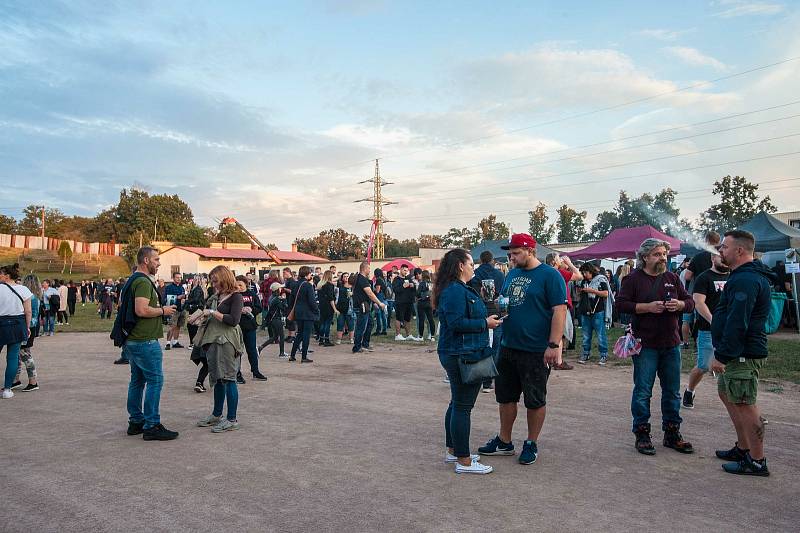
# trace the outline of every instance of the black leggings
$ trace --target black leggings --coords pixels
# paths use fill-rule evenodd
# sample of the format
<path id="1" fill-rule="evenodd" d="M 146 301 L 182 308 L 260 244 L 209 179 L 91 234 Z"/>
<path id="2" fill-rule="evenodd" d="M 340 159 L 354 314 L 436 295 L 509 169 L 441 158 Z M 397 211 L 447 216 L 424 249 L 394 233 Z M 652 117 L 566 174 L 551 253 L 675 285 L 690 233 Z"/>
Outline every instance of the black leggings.
<path id="1" fill-rule="evenodd" d="M 418 334 L 421 338 L 424 335 L 425 323 L 427 319 L 431 336 L 435 335 L 435 324 L 432 307 L 429 305 L 418 305 L 417 313 L 418 327 Z"/>
<path id="2" fill-rule="evenodd" d="M 198 384 L 203 384 L 209 372 L 209 366 L 206 358 L 201 360 L 201 366 L 198 374 L 197 381 Z"/>
<path id="3" fill-rule="evenodd" d="M 285 348 L 284 344 L 285 340 L 283 323 L 281 319 L 277 318 L 271 321 L 268 325 L 269 338 L 259 347 L 259 351 L 270 344 L 279 343 L 280 353 L 281 355 L 285 353 Z"/>

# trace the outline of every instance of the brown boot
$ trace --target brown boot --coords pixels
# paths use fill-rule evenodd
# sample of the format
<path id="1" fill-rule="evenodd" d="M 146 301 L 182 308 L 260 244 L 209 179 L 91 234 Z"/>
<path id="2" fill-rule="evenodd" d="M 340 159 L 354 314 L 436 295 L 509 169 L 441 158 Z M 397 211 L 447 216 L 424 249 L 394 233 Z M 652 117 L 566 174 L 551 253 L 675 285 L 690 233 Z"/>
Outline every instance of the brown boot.
<path id="1" fill-rule="evenodd" d="M 680 426 L 676 424 L 666 424 L 664 427 L 664 436 L 663 445 L 666 447 L 671 448 L 681 453 L 693 453 L 693 448 L 691 443 L 683 440 L 682 436 L 679 430 Z"/>
<path id="2" fill-rule="evenodd" d="M 640 424 L 634 431 L 636 438 L 635 447 L 638 452 L 647 455 L 655 455 L 656 451 L 652 443 L 650 436 L 650 432 L 651 428 L 650 424 Z"/>

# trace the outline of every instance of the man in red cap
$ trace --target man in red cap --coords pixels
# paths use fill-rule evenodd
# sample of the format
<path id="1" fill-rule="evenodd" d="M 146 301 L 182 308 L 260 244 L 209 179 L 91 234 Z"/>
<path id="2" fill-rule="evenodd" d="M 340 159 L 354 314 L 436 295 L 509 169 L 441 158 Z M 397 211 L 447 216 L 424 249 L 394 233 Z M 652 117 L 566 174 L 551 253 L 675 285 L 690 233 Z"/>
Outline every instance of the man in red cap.
<path id="1" fill-rule="evenodd" d="M 538 454 L 537 440 L 544 422 L 546 411 L 546 386 L 551 367 L 562 362 L 562 338 L 566 316 L 566 288 L 563 278 L 556 269 L 539 261 L 536 257 L 536 241 L 529 234 L 513 234 L 508 245 L 502 248 L 510 251 L 515 267 L 506 277 L 502 293 L 508 300 L 508 313 L 503 322 L 504 335 L 502 340 L 495 389 L 500 415 L 500 433 L 478 450 L 481 455 L 514 455 L 515 451 L 511 436 L 519 399 L 522 394 L 527 412 L 528 435 L 519 458 L 521 464 L 528 465 L 536 461 Z"/>

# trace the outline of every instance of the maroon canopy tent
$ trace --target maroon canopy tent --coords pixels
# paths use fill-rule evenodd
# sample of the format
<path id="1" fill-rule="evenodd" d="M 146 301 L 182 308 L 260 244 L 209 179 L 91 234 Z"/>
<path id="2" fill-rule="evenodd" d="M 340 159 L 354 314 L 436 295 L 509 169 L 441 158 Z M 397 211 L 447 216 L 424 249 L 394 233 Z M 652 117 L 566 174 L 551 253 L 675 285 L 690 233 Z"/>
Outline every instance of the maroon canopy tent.
<path id="1" fill-rule="evenodd" d="M 398 258 L 391 261 L 387 263 L 382 267 L 381 267 L 383 271 L 387 272 L 391 270 L 395 265 L 399 268 L 403 266 L 403 265 L 408 266 L 410 270 L 412 270 L 417 267 L 411 261 L 402 258 Z"/>
<path id="2" fill-rule="evenodd" d="M 581 260 L 621 258 L 634 258 L 642 242 L 648 238 L 656 238 L 669 242 L 671 247 L 669 255 L 676 255 L 680 253 L 681 240 L 663 233 L 648 225 L 631 228 L 619 228 L 614 230 L 602 240 L 583 249 L 568 254 L 570 258 Z"/>

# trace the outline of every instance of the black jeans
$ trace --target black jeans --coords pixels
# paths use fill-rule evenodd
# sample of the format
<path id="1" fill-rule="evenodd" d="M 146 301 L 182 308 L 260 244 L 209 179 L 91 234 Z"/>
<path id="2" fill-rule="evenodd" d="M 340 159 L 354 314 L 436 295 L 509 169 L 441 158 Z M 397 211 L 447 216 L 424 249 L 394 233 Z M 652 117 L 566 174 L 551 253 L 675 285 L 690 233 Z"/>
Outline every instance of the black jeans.
<path id="1" fill-rule="evenodd" d="M 257 330 L 242 330 L 244 342 L 251 371 L 254 376 L 260 374 L 258 363 L 258 352 L 256 342 Z"/>
<path id="2" fill-rule="evenodd" d="M 207 361 L 205 358 L 201 360 L 201 366 L 199 372 L 198 371 L 197 383 L 203 384 L 209 372 L 209 366 Z"/>
<path id="3" fill-rule="evenodd" d="M 311 336 L 313 330 L 314 322 L 313 320 L 296 320 L 297 330 L 293 344 L 291 353 L 291 357 L 295 357 L 297 351 L 302 342 L 301 356 L 306 360 Z"/>
<path id="4" fill-rule="evenodd" d="M 187 329 L 189 337 L 190 344 L 193 344 L 193 340 L 198 330 L 198 326 L 191 324 L 187 324 Z"/>
<path id="5" fill-rule="evenodd" d="M 67 301 L 69 316 L 71 316 L 75 315 L 76 301 L 77 300 L 69 299 Z"/>
<path id="6" fill-rule="evenodd" d="M 417 317 L 418 325 L 418 335 L 423 338 L 426 319 L 429 326 L 429 335 L 434 336 L 436 331 L 434 318 L 433 314 L 433 310 L 430 304 L 418 304 L 418 313 Z"/>
<path id="7" fill-rule="evenodd" d="M 455 457 L 470 457 L 469 440 L 471 421 L 471 412 L 481 387 L 481 383 L 469 384 L 464 384 L 461 379 L 457 355 L 439 355 L 440 362 L 447 374 L 450 382 L 451 394 L 451 399 L 446 411 L 444 420 L 446 444 L 447 448 L 453 448 Z"/>
<path id="8" fill-rule="evenodd" d="M 285 354 L 284 340 L 285 342 L 283 321 L 277 317 L 268 324 L 268 328 L 270 337 L 262 346 L 266 346 L 278 342 L 279 344 L 280 350 L 279 354 Z"/>

